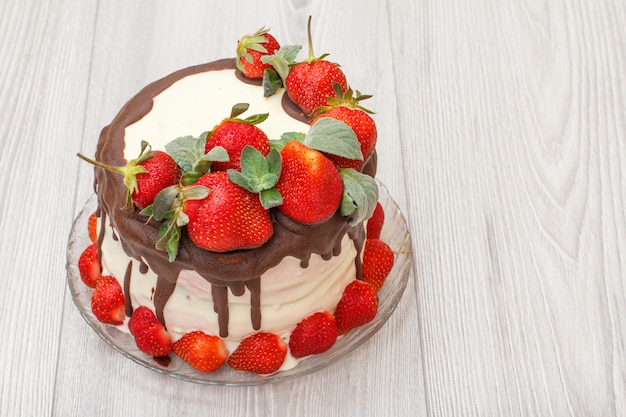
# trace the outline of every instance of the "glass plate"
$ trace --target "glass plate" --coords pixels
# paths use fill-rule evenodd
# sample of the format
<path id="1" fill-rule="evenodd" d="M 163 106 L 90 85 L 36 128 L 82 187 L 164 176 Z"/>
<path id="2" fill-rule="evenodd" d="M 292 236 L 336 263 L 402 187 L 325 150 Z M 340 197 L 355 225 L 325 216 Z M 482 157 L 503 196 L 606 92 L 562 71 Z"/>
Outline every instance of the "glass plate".
<path id="1" fill-rule="evenodd" d="M 391 315 L 404 292 L 412 267 L 410 235 L 404 217 L 384 186 L 379 182 L 380 201 L 385 213 L 385 222 L 381 237 L 392 249 L 396 254 L 395 264 L 383 287 L 379 291 L 379 309 L 374 321 L 351 331 L 339 339 L 332 348 L 323 354 L 310 356 L 301 361 L 295 368 L 268 375 L 259 375 L 247 372 L 235 371 L 226 364 L 214 373 L 203 373 L 195 370 L 172 353 L 169 364 L 158 361 L 138 350 L 132 336 L 118 326 L 103 324 L 96 319 L 91 310 L 91 289 L 82 282 L 77 265 L 80 254 L 90 243 L 87 231 L 88 216 L 95 211 L 97 204 L 96 195 L 90 197 L 73 223 L 68 245 L 67 262 L 68 282 L 73 299 L 81 314 L 98 335 L 120 353 L 138 363 L 157 372 L 188 381 L 205 384 L 243 386 L 278 382 L 315 372 L 333 363 L 358 347 L 378 331 Z"/>

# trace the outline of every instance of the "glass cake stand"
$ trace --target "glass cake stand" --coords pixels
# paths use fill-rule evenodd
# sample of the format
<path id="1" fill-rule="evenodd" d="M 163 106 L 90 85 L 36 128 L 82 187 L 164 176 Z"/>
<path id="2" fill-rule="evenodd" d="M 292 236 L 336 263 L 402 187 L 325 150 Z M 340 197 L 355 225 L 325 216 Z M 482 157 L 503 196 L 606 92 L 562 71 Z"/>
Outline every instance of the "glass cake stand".
<path id="1" fill-rule="evenodd" d="M 279 382 L 318 371 L 338 360 L 361 345 L 379 330 L 391 315 L 403 294 L 412 268 L 411 245 L 409 233 L 405 219 L 397 206 L 382 183 L 378 182 L 380 196 L 379 200 L 385 212 L 385 222 L 381 237 L 392 249 L 396 255 L 394 266 L 384 285 L 379 291 L 379 308 L 374 321 L 349 332 L 338 340 L 332 348 L 323 354 L 310 356 L 301 361 L 295 368 L 268 375 L 259 375 L 247 372 L 235 371 L 226 364 L 216 372 L 204 373 L 194 370 L 173 353 L 165 362 L 162 358 L 156 359 L 139 351 L 132 336 L 121 326 L 103 324 L 96 319 L 91 310 L 91 298 L 92 290 L 81 281 L 77 265 L 81 253 L 90 243 L 87 230 L 88 217 L 95 211 L 97 205 L 96 196 L 92 195 L 87 201 L 73 224 L 68 244 L 67 261 L 68 284 L 74 301 L 82 316 L 102 339 L 123 355 L 140 364 L 159 373 L 184 380 L 202 384 L 244 386 Z"/>

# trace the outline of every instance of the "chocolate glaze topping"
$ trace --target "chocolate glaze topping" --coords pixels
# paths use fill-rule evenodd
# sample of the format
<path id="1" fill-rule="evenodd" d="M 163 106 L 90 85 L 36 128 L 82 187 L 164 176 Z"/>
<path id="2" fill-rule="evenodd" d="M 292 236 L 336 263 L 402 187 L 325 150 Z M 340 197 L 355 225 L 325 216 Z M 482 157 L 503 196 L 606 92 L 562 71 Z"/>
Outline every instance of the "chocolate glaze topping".
<path id="1" fill-rule="evenodd" d="M 242 295 L 246 287 L 250 291 L 252 303 L 251 320 L 254 328 L 259 329 L 261 325 L 260 303 L 261 275 L 289 255 L 300 259 L 302 266 L 306 267 L 311 254 L 316 253 L 327 259 L 340 254 L 342 237 L 347 233 L 354 242 L 359 254 L 362 250 L 365 234 L 362 223 L 354 227 L 349 226 L 350 219 L 343 216 L 338 212 L 325 222 L 313 225 L 306 225 L 293 221 L 275 209 L 271 211 L 274 233 L 267 243 L 258 248 L 220 253 L 211 252 L 198 247 L 190 240 L 184 231 L 180 243 L 178 255 L 174 262 L 169 262 L 167 253 L 155 249 L 158 233 L 159 223 L 154 221 L 146 224 L 146 217 L 139 215 L 137 210 L 123 209 L 126 199 L 126 190 L 120 175 L 95 167 L 95 183 L 102 225 L 108 220 L 118 235 L 124 251 L 139 262 L 142 267 L 146 264 L 158 275 L 157 287 L 154 292 L 154 301 L 157 318 L 165 324 L 163 317 L 163 308 L 172 293 L 181 270 L 195 270 L 212 285 L 215 310 L 218 315 L 221 337 L 228 336 L 228 303 L 229 291 L 235 296 Z M 235 71 L 234 59 L 224 59 L 177 71 L 145 87 L 122 108 L 111 124 L 102 130 L 97 148 L 96 159 L 106 164 L 120 166 L 127 164 L 123 155 L 124 145 L 124 128 L 139 120 L 151 110 L 154 97 L 178 80 L 192 74 L 208 71 L 229 69 Z M 362 171 L 374 177 L 376 170 L 376 158 L 374 154 Z M 358 279 L 361 275 L 360 256 L 355 259 Z M 131 274 L 130 264 L 124 286 L 130 288 Z M 127 315 L 133 310 L 127 306 Z M 98 241 L 99 248 L 102 241 L 101 236 Z"/>

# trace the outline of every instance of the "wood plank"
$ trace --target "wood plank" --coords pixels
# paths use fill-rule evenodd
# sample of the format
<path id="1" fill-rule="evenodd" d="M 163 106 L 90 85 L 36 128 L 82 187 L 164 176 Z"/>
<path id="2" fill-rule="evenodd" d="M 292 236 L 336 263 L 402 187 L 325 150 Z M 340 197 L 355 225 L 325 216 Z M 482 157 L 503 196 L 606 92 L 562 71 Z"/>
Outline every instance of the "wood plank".
<path id="1" fill-rule="evenodd" d="M 429 415 L 551 415 L 624 415 L 624 379 L 624 271 L 619 252 L 626 242 L 624 223 L 624 83 L 618 69 L 624 65 L 624 2 L 483 2 L 477 4 L 449 1 L 412 4 L 406 8 L 391 10 L 393 55 L 408 56 L 413 47 L 419 52 L 410 59 L 396 61 L 396 81 L 404 74 L 414 74 L 402 80 L 413 94 L 399 94 L 401 137 L 411 133 L 415 141 L 403 148 L 407 160 L 415 161 L 415 175 L 406 177 L 418 263 L 418 299 Z"/>

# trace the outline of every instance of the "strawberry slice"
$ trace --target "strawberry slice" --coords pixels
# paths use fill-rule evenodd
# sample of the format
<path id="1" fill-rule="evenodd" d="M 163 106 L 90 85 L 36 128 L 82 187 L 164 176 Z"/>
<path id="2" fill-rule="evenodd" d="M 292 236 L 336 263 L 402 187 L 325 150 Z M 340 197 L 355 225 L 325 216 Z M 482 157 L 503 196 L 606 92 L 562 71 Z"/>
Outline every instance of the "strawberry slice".
<path id="1" fill-rule="evenodd" d="M 378 201 L 371 218 L 367 222 L 366 231 L 366 235 L 368 239 L 379 239 L 382 229 L 384 222 L 384 212 L 380 203 Z"/>
<path id="2" fill-rule="evenodd" d="M 378 292 L 393 267 L 394 259 L 394 253 L 386 243 L 378 239 L 367 239 L 364 245 L 362 267 L 362 279 L 371 285 L 375 292 Z"/>
<path id="3" fill-rule="evenodd" d="M 323 353 L 332 347 L 336 341 L 338 333 L 335 319 L 328 311 L 318 312 L 308 316 L 298 323 L 291 333 L 289 340 L 289 345 L 290 351 L 293 357 L 298 358 L 304 357 L 309 355 Z"/>
<path id="4" fill-rule="evenodd" d="M 117 325 L 122 324 L 125 318 L 125 312 L 124 295 L 121 287 L 116 279 L 111 276 L 103 276 L 98 281 L 95 287 L 92 295 L 91 304 L 92 311 L 98 320 L 104 323 Z"/>
<path id="5" fill-rule="evenodd" d="M 173 344 L 173 350 L 178 356 L 195 369 L 202 372 L 213 372 L 220 368 L 226 361 L 229 353 L 222 339 L 217 336 L 208 335 L 200 331 L 195 331 L 186 334 Z"/>
<path id="6" fill-rule="evenodd" d="M 81 279 L 86 285 L 92 288 L 95 288 L 97 283 L 101 277 L 101 267 L 98 258 L 98 250 L 96 244 L 91 244 L 80 255 L 78 262 L 78 266 Z"/>
<path id="7" fill-rule="evenodd" d="M 343 334 L 352 329 L 363 325 L 373 320 L 377 312 L 378 307 L 378 303 L 375 292 L 371 285 L 365 282 L 355 280 L 346 287 L 342 296 L 335 310 L 335 317 L 339 334 Z"/>
<path id="8" fill-rule="evenodd" d="M 278 370 L 283 363 L 286 355 L 287 346 L 279 336 L 272 333 L 260 332 L 243 339 L 237 348 L 231 355 L 228 360 L 229 364 L 233 369 L 252 372 L 259 374 L 269 374 Z"/>
<path id="9" fill-rule="evenodd" d="M 143 352 L 152 356 L 159 357 L 168 355 L 172 350 L 172 345 L 170 337 L 161 323 L 157 319 L 152 310 L 145 306 L 139 306 L 133 313 L 128 324 L 130 332 L 135 339 L 138 348 Z"/>

